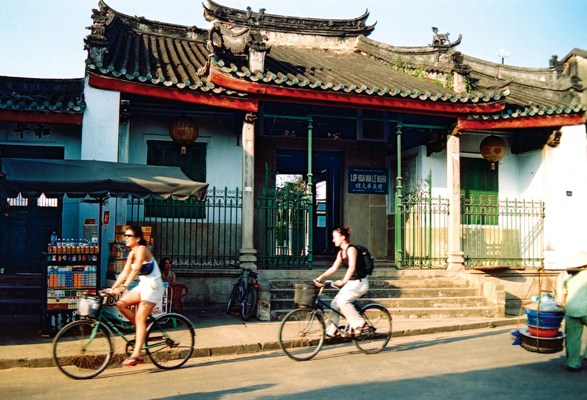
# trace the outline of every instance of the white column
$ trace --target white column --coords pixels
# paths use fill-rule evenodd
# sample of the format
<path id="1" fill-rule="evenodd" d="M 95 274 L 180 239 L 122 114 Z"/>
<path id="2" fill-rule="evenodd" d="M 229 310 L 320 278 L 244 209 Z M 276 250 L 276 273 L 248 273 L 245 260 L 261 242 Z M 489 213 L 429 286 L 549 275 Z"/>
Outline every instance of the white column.
<path id="1" fill-rule="evenodd" d="M 242 247 L 239 251 L 240 255 L 239 260 L 240 265 L 244 268 L 256 269 L 256 250 L 254 247 L 254 155 L 255 139 L 254 137 L 256 114 L 250 113 L 245 116 L 242 133 L 243 154 L 242 183 L 243 192 L 242 193 L 243 198 L 242 203 Z"/>
<path id="2" fill-rule="evenodd" d="M 449 209 L 448 232 L 448 250 L 447 254 L 448 260 L 448 265 L 447 270 L 464 270 L 464 254 L 461 248 L 461 240 L 460 225 L 461 221 L 460 180 L 460 133 L 454 130 L 448 139 L 447 146 L 447 186 L 449 193 L 450 204 Z"/>
<path id="3" fill-rule="evenodd" d="M 83 117 L 81 149 L 81 159 L 117 162 L 118 158 L 120 92 L 97 89 L 89 86 L 86 79 L 84 91 L 86 106 Z"/>
<path id="4" fill-rule="evenodd" d="M 86 106 L 83 117 L 81 145 L 81 160 L 94 160 L 114 162 L 118 162 L 119 136 L 119 124 L 120 92 L 104 90 L 90 87 L 86 78 L 84 92 Z M 109 226 L 102 226 L 101 239 L 101 265 L 102 283 L 107 269 L 108 255 L 108 243 L 114 236 L 116 199 L 109 199 L 104 204 L 103 211 L 111 211 L 111 220 Z M 100 208 L 98 204 L 80 202 L 79 211 L 79 225 L 80 232 L 85 219 L 94 219 L 100 227 L 99 220 L 103 217 L 99 212 Z"/>

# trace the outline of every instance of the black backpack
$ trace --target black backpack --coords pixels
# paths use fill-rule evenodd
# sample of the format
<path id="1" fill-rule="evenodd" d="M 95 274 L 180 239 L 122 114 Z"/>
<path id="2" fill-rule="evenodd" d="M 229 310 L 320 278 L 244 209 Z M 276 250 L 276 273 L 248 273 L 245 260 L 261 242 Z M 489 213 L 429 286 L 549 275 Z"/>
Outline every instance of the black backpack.
<path id="1" fill-rule="evenodd" d="M 360 245 L 350 244 L 357 249 L 358 253 L 357 262 L 362 266 L 364 271 L 366 275 L 370 276 L 373 272 L 374 268 L 374 259 L 367 248 Z"/>

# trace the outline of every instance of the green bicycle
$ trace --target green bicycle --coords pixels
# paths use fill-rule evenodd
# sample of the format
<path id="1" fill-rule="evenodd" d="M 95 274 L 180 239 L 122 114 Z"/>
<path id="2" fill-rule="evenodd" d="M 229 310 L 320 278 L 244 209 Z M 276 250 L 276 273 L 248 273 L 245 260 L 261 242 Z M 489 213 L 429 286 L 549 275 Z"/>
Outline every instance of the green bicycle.
<path id="1" fill-rule="evenodd" d="M 134 332 L 134 326 L 122 319 L 107 307 L 103 307 L 110 295 L 101 290 L 98 295 L 86 295 L 79 300 L 78 307 L 78 315 L 81 319 L 72 322 L 66 325 L 58 332 L 53 341 L 53 359 L 60 371 L 74 379 L 87 379 L 95 377 L 104 371 L 113 359 L 114 355 L 113 337 L 118 336 L 126 343 L 125 349 L 126 355 L 130 355 L 134 347 L 134 339 L 128 339 L 125 334 Z M 173 313 L 169 313 L 156 317 L 150 316 L 147 322 L 147 332 L 144 350 L 154 365 L 162 369 L 173 369 L 181 367 L 192 355 L 195 343 L 195 331 L 189 319 L 182 315 Z"/>

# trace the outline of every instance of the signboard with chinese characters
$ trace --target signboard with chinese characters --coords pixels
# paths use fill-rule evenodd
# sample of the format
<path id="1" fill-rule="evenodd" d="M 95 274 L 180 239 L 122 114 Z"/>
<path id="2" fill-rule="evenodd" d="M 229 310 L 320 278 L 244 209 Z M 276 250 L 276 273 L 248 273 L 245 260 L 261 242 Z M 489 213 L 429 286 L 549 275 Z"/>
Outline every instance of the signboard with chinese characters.
<path id="1" fill-rule="evenodd" d="M 356 168 L 350 167 L 348 174 L 348 192 L 351 193 L 378 194 L 388 194 L 388 171 L 383 169 L 372 169 Z"/>

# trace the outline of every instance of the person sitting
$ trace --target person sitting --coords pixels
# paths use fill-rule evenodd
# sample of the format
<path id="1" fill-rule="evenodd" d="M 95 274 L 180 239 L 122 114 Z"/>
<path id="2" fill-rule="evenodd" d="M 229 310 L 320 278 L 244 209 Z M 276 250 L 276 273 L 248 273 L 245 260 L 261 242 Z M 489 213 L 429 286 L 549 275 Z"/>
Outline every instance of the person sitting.
<path id="1" fill-rule="evenodd" d="M 332 301 L 331 306 L 335 311 L 340 311 L 347 320 L 356 337 L 362 334 L 365 327 L 365 321 L 359 314 L 354 305 L 354 301 L 366 294 L 369 289 L 369 285 L 367 276 L 364 270 L 360 267 L 361 263 L 358 262 L 358 250 L 350 244 L 350 228 L 335 228 L 332 233 L 332 241 L 334 245 L 340 249 L 332 266 L 315 279 L 317 282 L 321 282 L 324 278 L 335 273 L 342 264 L 346 269 L 343 279 L 334 281 L 335 286 L 341 287 L 341 289 Z M 333 337 L 336 335 L 339 318 L 338 313 L 332 312 L 330 318 L 331 323 L 327 329 L 326 336 Z"/>
<path id="2" fill-rule="evenodd" d="M 172 287 L 176 282 L 176 277 L 175 272 L 171 271 L 172 265 L 171 259 L 168 257 L 162 257 L 159 264 L 161 268 L 162 276 L 163 281 L 168 283 L 169 287 Z"/>

